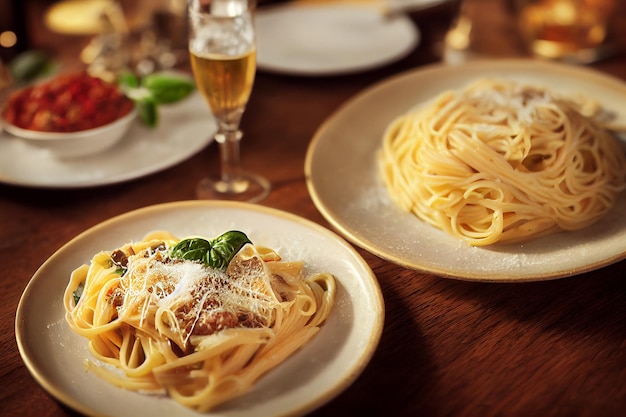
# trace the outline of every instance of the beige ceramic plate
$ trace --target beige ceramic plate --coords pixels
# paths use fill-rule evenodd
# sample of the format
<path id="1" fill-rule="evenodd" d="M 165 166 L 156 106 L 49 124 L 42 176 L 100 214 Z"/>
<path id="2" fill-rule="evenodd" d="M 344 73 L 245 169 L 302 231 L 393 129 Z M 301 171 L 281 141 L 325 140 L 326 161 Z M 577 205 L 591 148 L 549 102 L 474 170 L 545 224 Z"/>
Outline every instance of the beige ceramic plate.
<path id="1" fill-rule="evenodd" d="M 90 356 L 85 339 L 74 334 L 65 323 L 62 296 L 71 271 L 78 266 L 89 261 L 94 254 L 103 249 L 113 249 L 125 243 L 140 239 L 147 233 L 156 229 L 171 231 L 181 238 L 190 235 L 216 236 L 227 230 L 236 229 L 246 232 L 253 242 L 274 248 L 287 260 L 305 260 L 309 272 L 328 271 L 336 276 L 338 287 L 336 303 L 329 319 L 315 338 L 283 363 L 260 379 L 252 391 L 217 408 L 212 415 L 229 416 L 257 416 L 300 415 L 309 412 L 339 394 L 359 375 L 373 354 L 381 335 L 384 316 L 383 300 L 376 278 L 370 268 L 350 244 L 335 234 L 308 220 L 283 212 L 259 206 L 237 203 L 192 201 L 152 206 L 114 218 L 90 229 L 73 239 L 47 260 L 33 276 L 19 303 L 16 319 L 16 336 L 20 353 L 32 375 L 50 394 L 77 411 L 89 415 L 104 415 L 120 417 L 161 416 L 201 416 L 170 399 L 138 394 L 111 385 L 84 369 L 83 361 Z"/>
<path id="2" fill-rule="evenodd" d="M 517 245 L 498 245 L 480 248 L 472 247 L 428 225 L 411 215 L 400 211 L 389 199 L 379 176 L 376 158 L 386 126 L 396 117 L 417 105 L 433 98 L 446 89 L 458 89 L 479 78 L 494 77 L 513 79 L 548 87 L 567 94 L 582 94 L 599 101 L 602 105 L 618 114 L 617 124 L 626 125 L 626 82 L 584 68 L 532 60 L 497 60 L 472 62 L 457 66 L 435 65 L 399 75 L 371 87 L 348 102 L 326 121 L 317 132 L 308 150 L 305 168 L 309 191 L 318 209 L 348 239 L 378 256 L 409 268 L 426 271 L 446 277 L 480 281 L 527 281 L 551 279 L 573 275 L 604 266 L 626 257 L 626 193 L 622 194 L 615 208 L 593 227 L 573 233 L 560 233 L 544 238 Z"/>

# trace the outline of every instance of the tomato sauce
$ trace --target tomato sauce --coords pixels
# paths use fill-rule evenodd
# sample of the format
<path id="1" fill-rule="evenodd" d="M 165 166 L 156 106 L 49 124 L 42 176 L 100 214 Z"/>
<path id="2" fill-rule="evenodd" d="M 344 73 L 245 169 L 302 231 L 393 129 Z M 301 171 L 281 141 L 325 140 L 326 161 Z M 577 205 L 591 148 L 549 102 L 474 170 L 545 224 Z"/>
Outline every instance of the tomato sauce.
<path id="1" fill-rule="evenodd" d="M 39 131 L 52 132 L 75 132 L 103 126 L 120 118 L 127 114 L 133 109 L 134 103 L 123 94 L 116 85 L 108 83 L 99 78 L 93 77 L 84 72 L 60 75 L 47 82 L 23 89 L 12 94 L 9 98 L 2 114 L 6 121 L 20 128 Z"/>

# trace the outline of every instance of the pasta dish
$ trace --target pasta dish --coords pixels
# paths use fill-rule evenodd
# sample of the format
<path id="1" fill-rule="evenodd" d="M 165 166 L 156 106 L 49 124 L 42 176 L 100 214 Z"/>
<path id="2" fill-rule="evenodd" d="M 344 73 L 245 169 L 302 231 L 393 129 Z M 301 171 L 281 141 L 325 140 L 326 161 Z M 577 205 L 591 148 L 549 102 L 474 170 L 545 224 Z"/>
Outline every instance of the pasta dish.
<path id="1" fill-rule="evenodd" d="M 510 81 L 482 79 L 459 91 L 446 91 L 427 104 L 395 119 L 386 129 L 380 154 L 380 169 L 390 197 L 402 209 L 474 246 L 489 245 L 498 242 L 517 242 L 561 230 L 577 230 L 591 225 L 611 209 L 620 193 L 626 188 L 626 158 L 616 139 L 606 125 L 605 111 L 596 103 L 583 97 L 567 98 L 546 89 Z"/>
<path id="2" fill-rule="evenodd" d="M 73 271 L 64 294 L 66 321 L 74 332 L 88 339 L 90 352 L 97 361 L 87 360 L 86 366 L 102 378 L 120 387 L 146 393 L 166 394 L 184 406 L 200 411 L 207 411 L 228 400 L 247 392 L 262 375 L 279 364 L 313 337 L 329 316 L 335 297 L 335 279 L 330 273 L 316 273 L 305 277 L 305 264 L 300 261 L 284 261 L 275 250 L 253 244 L 242 231 L 229 231 L 214 239 L 190 238 L 179 240 L 168 232 L 153 232 L 139 242 L 129 243 L 118 249 L 97 253 L 88 265 L 83 265 Z"/>

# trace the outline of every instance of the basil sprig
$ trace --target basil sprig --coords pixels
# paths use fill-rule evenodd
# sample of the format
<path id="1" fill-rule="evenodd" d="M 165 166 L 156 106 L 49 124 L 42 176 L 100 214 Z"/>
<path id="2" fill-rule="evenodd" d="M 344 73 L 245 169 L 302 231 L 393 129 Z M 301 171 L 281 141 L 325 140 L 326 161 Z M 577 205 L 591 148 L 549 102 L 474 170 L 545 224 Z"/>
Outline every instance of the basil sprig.
<path id="1" fill-rule="evenodd" d="M 141 121 L 146 125 L 150 127 L 154 127 L 158 124 L 159 118 L 158 105 L 175 103 L 185 98 L 194 91 L 195 85 L 192 79 L 183 75 L 179 75 L 170 73 L 156 73 L 150 74 L 140 79 L 131 72 L 124 72 L 118 78 L 118 84 L 123 93 L 129 98 L 135 102 Z"/>
<path id="2" fill-rule="evenodd" d="M 171 258 L 201 262 L 207 266 L 220 270 L 225 270 L 233 258 L 241 249 L 246 243 L 252 243 L 244 233 L 239 231 L 229 231 L 211 240 L 207 240 L 203 238 L 190 238 L 184 239 L 177 243 L 171 250 Z"/>

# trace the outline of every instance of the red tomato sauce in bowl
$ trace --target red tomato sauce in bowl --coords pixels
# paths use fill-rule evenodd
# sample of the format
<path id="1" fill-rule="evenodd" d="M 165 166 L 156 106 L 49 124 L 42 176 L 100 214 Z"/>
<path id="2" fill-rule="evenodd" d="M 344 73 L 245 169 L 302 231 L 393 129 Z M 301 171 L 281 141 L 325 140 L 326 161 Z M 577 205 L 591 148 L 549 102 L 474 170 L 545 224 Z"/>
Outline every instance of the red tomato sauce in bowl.
<path id="1" fill-rule="evenodd" d="M 134 103 L 124 95 L 117 86 L 83 72 L 60 75 L 47 82 L 25 88 L 14 93 L 8 99 L 2 115 L 6 122 L 23 129 L 46 132 L 77 132 L 102 126 L 119 119 L 129 113 L 134 108 Z"/>

